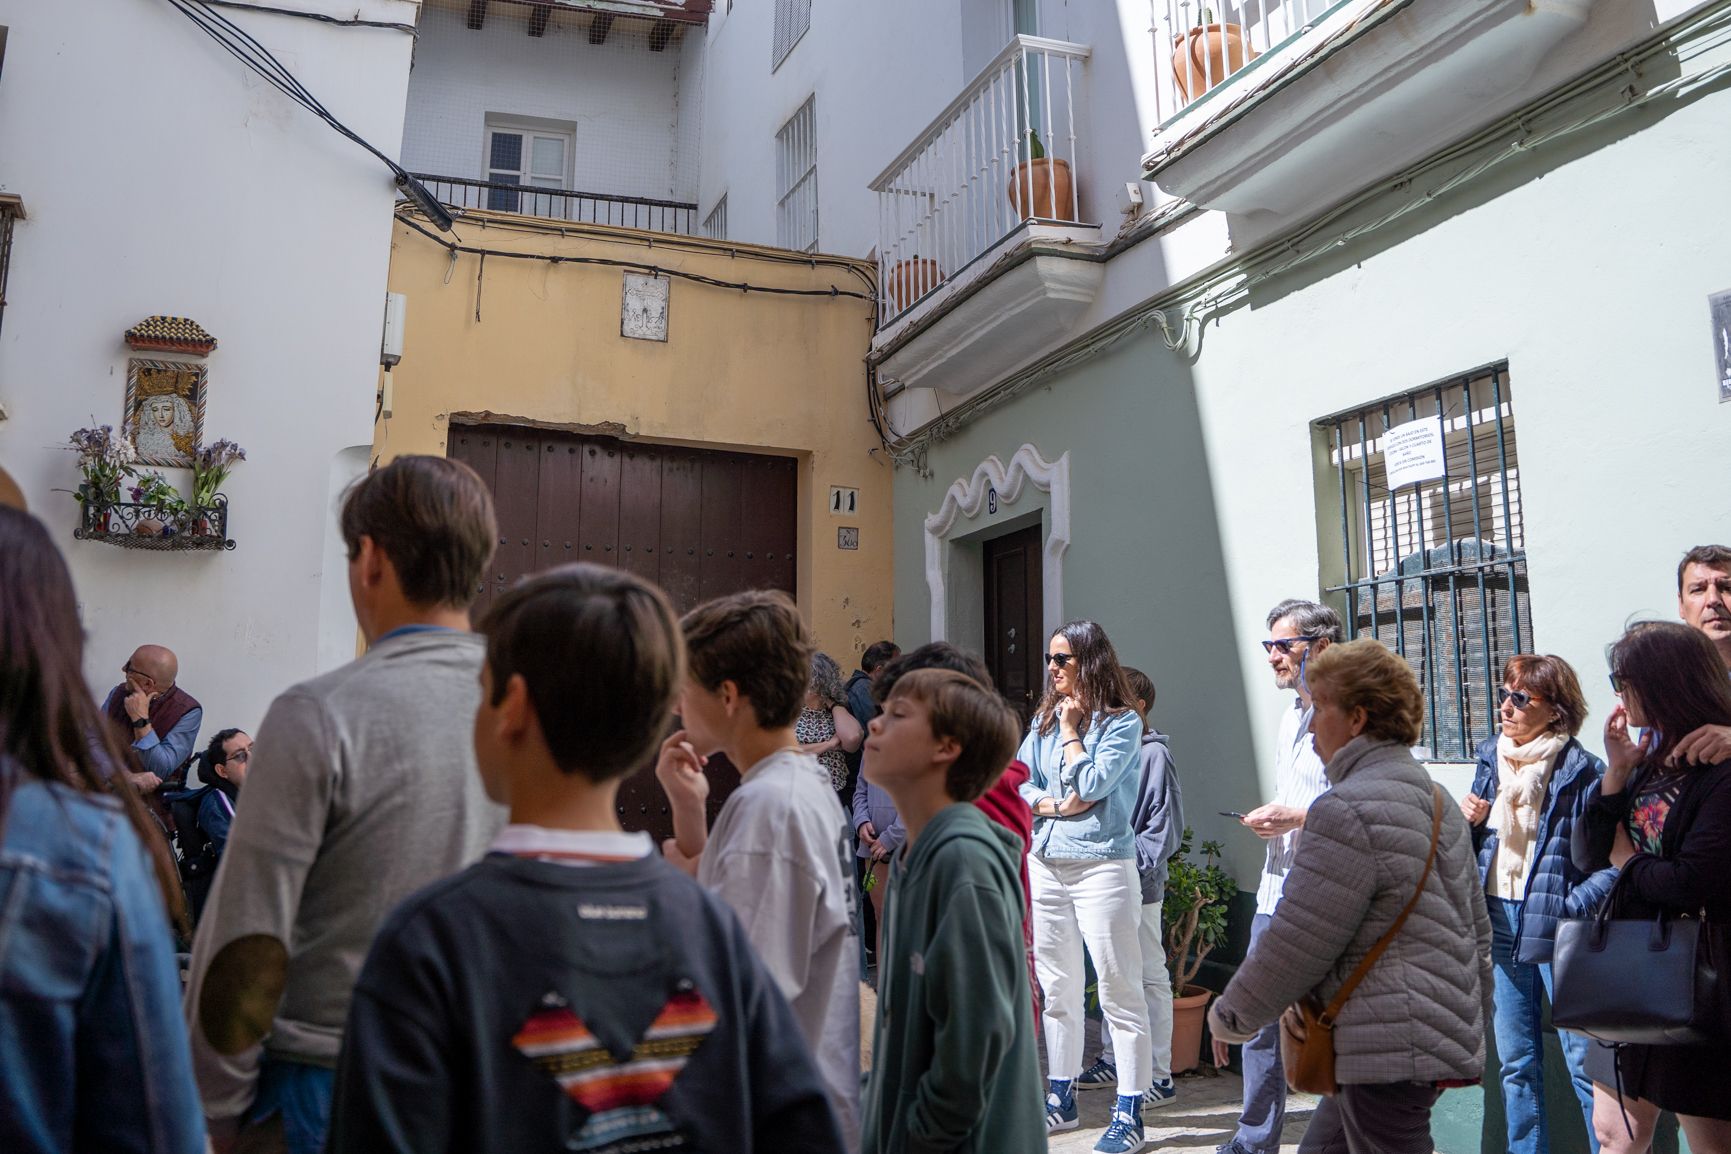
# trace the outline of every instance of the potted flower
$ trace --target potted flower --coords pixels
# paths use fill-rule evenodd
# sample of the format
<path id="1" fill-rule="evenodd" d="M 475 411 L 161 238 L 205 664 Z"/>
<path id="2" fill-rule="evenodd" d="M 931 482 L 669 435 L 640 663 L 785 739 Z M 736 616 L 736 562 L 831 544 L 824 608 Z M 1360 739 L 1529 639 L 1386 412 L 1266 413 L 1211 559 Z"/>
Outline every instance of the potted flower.
<path id="1" fill-rule="evenodd" d="M 234 442 L 224 439 L 200 448 L 193 454 L 193 504 L 202 512 L 214 506 L 219 490 L 236 463 L 246 460 L 245 450 Z M 201 516 L 197 527 L 200 533 L 208 532 L 208 516 Z"/>
<path id="2" fill-rule="evenodd" d="M 86 509 L 86 525 L 101 531 L 107 531 L 112 507 L 121 500 L 121 483 L 132 474 L 136 455 L 131 443 L 116 433 L 111 425 L 104 425 L 77 429 L 69 438 L 68 447 L 78 454 L 78 463 L 84 479 L 73 495 Z"/>
<path id="3" fill-rule="evenodd" d="M 1202 7 L 1199 25 L 1176 37 L 1172 63 L 1178 91 L 1183 103 L 1189 103 L 1257 57 L 1258 53 L 1246 43 L 1243 26 L 1234 24 L 1215 23 L 1211 7 Z"/>
<path id="4" fill-rule="evenodd" d="M 141 507 L 140 515 L 133 525 L 133 532 L 139 536 L 172 536 L 186 528 L 192 519 L 193 507 L 160 472 L 148 472 L 138 475 L 138 484 L 131 487 L 130 494 L 133 502 Z"/>
<path id="5" fill-rule="evenodd" d="M 1166 938 L 1166 954 L 1174 991 L 1171 1069 L 1176 1072 L 1192 1069 L 1199 1064 L 1203 1023 L 1211 991 L 1193 984 L 1207 954 L 1225 942 L 1228 928 L 1227 916 L 1230 904 L 1237 892 L 1236 882 L 1220 863 L 1222 848 L 1218 841 L 1202 842 L 1200 866 L 1189 858 L 1194 831 L 1186 828 L 1178 853 L 1168 861 L 1168 878 L 1162 912 Z"/>
<path id="6" fill-rule="evenodd" d="M 1027 131 L 1029 159 L 1017 165 L 1008 189 L 1010 204 L 1022 220 L 1041 219 L 1073 222 L 1077 220 L 1075 190 L 1070 164 L 1064 159 L 1047 157 L 1037 133 L 1031 128 Z"/>

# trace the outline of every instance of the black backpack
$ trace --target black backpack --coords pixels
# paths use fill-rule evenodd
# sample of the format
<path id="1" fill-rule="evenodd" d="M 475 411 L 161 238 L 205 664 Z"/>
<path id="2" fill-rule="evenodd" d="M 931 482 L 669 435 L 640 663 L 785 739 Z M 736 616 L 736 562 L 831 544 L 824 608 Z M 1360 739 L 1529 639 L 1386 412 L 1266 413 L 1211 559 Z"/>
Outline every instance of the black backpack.
<path id="1" fill-rule="evenodd" d="M 205 785 L 194 789 L 178 791 L 165 795 L 164 800 L 172 817 L 174 829 L 173 842 L 178 857 L 177 866 L 194 922 L 204 906 L 219 859 L 216 847 L 198 822 L 199 810 L 206 796 L 216 789 L 216 785 Z"/>

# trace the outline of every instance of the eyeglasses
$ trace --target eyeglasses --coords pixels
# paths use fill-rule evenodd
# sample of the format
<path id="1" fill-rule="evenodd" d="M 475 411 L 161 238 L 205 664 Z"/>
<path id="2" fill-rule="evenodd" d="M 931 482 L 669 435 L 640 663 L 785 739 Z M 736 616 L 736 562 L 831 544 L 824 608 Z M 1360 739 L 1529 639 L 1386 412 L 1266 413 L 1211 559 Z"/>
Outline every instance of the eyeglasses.
<path id="1" fill-rule="evenodd" d="M 249 763 L 252 751 L 252 747 L 235 751 L 226 757 L 222 764 L 239 763 L 237 764 L 245 765 Z"/>
<path id="2" fill-rule="evenodd" d="M 1525 710 L 1531 704 L 1539 699 L 1526 692 L 1504 688 L 1498 688 L 1497 699 L 1499 706 L 1507 702 L 1512 702 L 1517 710 Z"/>
<path id="3" fill-rule="evenodd" d="M 1301 642 L 1313 642 L 1319 639 L 1319 635 L 1304 635 L 1291 638 L 1262 640 L 1261 645 L 1268 654 L 1277 651 L 1283 655 L 1289 654 L 1293 646 Z"/>
<path id="4" fill-rule="evenodd" d="M 1616 673 L 1609 674 L 1609 681 L 1614 693 L 1620 695 L 1624 693 L 1630 681 L 1625 677 Z"/>
<path id="5" fill-rule="evenodd" d="M 1055 665 L 1058 669 L 1062 669 L 1075 659 L 1074 654 L 1057 653 L 1045 653 L 1044 660 L 1047 665 Z"/>
<path id="6" fill-rule="evenodd" d="M 123 675 L 127 675 L 138 678 L 143 681 L 148 681 L 154 683 L 154 678 L 134 668 L 128 662 L 122 666 Z"/>

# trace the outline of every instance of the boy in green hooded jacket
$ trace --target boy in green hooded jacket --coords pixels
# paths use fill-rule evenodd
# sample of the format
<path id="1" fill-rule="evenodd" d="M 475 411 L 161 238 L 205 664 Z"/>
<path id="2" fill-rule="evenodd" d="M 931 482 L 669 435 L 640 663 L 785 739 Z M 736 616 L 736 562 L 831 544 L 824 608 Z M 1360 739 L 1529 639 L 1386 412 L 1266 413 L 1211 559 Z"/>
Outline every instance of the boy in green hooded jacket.
<path id="1" fill-rule="evenodd" d="M 963 673 L 925 668 L 902 676 L 868 730 L 862 773 L 891 795 L 908 836 L 890 874 L 871 1073 L 864 1106 L 862 1154 L 952 1151 L 1041 1154 L 1048 1147 L 1022 929 L 1023 905 L 1019 868 L 1020 843 L 970 803 L 996 780 L 1014 754 L 1018 732 L 1015 716 L 1000 697 Z"/>

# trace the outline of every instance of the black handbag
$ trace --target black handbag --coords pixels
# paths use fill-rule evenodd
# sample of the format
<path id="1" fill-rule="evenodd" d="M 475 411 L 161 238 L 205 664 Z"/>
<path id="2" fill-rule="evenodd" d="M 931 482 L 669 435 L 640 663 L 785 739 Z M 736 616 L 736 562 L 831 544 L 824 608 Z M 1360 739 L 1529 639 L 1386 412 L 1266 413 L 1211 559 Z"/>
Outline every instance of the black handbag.
<path id="1" fill-rule="evenodd" d="M 1552 1019 L 1556 1027 L 1582 1033 L 1604 1042 L 1649 1045 L 1723 1044 L 1731 1035 L 1726 1023 L 1727 943 L 1726 929 L 1698 918 L 1659 914 L 1644 919 L 1613 917 L 1625 875 L 1620 877 L 1593 917 L 1559 921 L 1554 941 Z"/>

